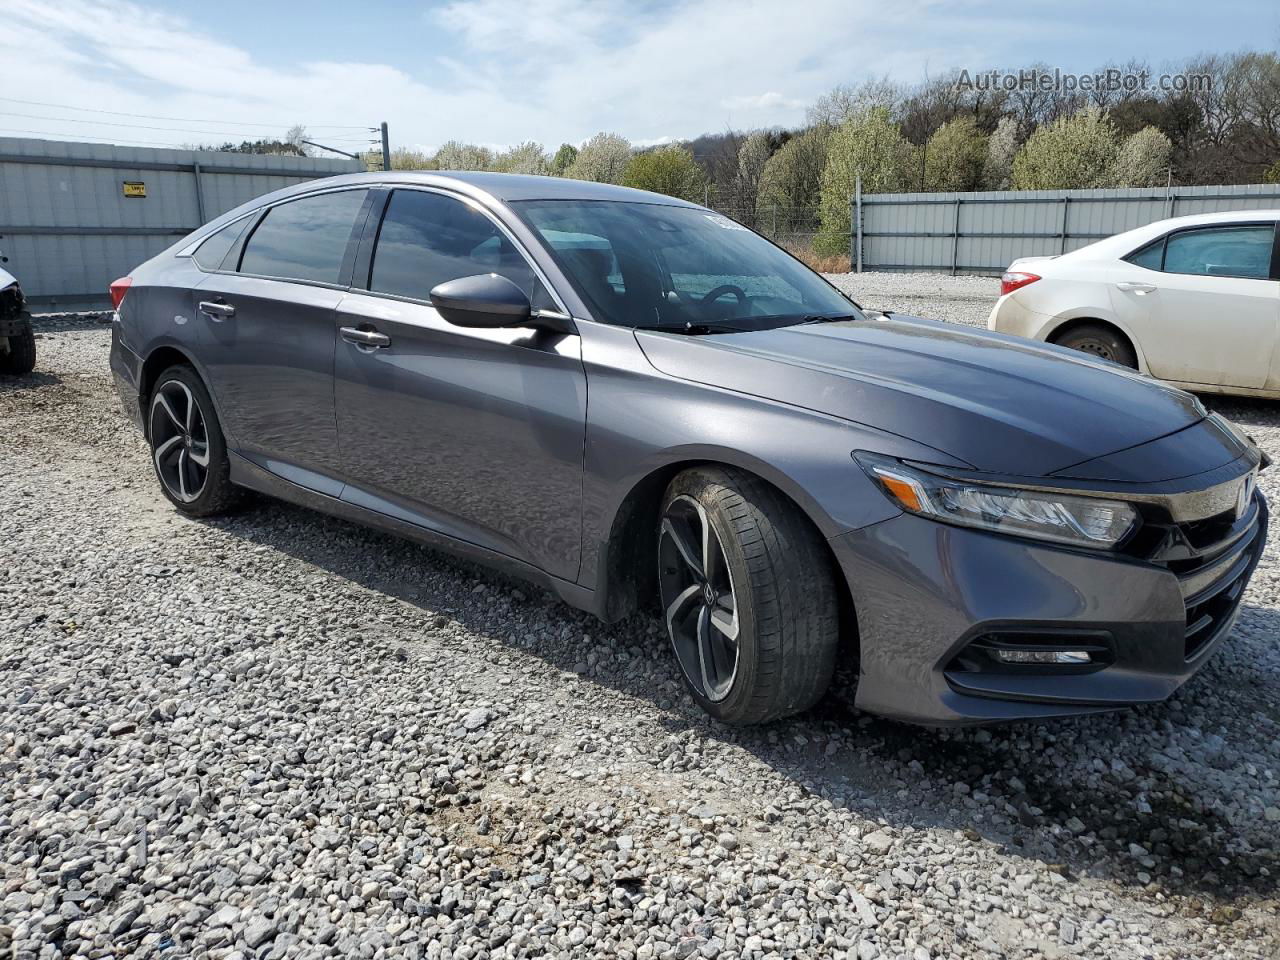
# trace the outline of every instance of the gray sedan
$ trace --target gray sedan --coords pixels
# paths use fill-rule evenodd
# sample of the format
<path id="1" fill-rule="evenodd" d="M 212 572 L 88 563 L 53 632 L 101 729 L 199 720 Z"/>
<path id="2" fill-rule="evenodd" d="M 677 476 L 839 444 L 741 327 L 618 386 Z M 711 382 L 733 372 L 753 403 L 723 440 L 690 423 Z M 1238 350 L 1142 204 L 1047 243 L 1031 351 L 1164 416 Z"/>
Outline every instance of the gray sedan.
<path id="1" fill-rule="evenodd" d="M 611 621 L 651 605 L 663 619 L 689 692 L 708 713 L 729 723 L 759 723 L 809 708 L 825 693 L 838 662 L 857 666 L 856 705 L 871 712 L 934 725 L 1085 713 L 1168 697 L 1228 634 L 1264 540 L 1267 508 L 1253 481 L 1266 460 L 1251 441 L 1188 394 L 1068 349 L 898 315 L 868 314 L 788 254 L 732 220 L 691 203 L 606 185 L 516 175 L 406 173 L 346 176 L 281 190 L 229 212 L 115 282 L 112 366 L 125 406 L 147 435 L 161 491 L 181 511 L 203 517 L 231 509 L 245 487 L 401 534 L 540 582 L 570 603 Z"/>

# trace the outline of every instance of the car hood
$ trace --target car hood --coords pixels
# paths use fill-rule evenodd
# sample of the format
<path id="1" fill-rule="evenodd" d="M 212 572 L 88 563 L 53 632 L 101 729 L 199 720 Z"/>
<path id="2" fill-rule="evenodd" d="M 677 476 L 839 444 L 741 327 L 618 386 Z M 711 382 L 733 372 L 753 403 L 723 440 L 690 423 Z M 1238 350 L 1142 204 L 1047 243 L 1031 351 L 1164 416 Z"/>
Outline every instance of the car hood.
<path id="1" fill-rule="evenodd" d="M 638 341 L 652 365 L 669 376 L 793 404 L 925 443 L 981 471 L 1036 478 L 1075 467 L 1072 477 L 1089 477 L 1082 464 L 1186 429 L 1204 419 L 1204 410 L 1192 396 L 1105 361 L 1049 345 L 935 321 L 895 315 L 886 318 L 815 323 L 762 331 L 696 336 L 637 330 Z M 1166 479 L 1157 463 L 1148 481 Z"/>

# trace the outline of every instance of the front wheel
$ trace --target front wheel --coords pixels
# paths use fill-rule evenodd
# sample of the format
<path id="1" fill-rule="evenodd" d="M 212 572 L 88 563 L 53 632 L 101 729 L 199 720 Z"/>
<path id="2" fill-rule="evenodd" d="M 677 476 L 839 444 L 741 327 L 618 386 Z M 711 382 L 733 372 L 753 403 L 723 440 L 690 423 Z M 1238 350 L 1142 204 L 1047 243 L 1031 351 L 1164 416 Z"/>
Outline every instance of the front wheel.
<path id="1" fill-rule="evenodd" d="M 664 618 L 686 686 L 702 708 L 717 719 L 736 725 L 762 723 L 806 710 L 820 699 L 831 681 L 838 642 L 838 602 L 832 562 L 818 533 L 796 507 L 777 490 L 753 476 L 734 469 L 706 467 L 689 470 L 675 477 L 665 493 L 659 532 L 659 587 Z"/>
<path id="2" fill-rule="evenodd" d="M 160 375 L 152 391 L 148 409 L 147 434 L 156 475 L 167 498 L 181 511 L 193 516 L 211 516 L 227 511 L 238 498 L 238 489 L 229 481 L 230 466 L 225 442 L 210 395 L 195 370 L 189 366 L 181 365 L 169 368 Z"/>
<path id="3" fill-rule="evenodd" d="M 33 372 L 36 358 L 36 348 L 34 332 L 28 315 L 19 332 L 8 337 L 8 349 L 0 353 L 0 374 L 13 375 L 24 375 Z"/>

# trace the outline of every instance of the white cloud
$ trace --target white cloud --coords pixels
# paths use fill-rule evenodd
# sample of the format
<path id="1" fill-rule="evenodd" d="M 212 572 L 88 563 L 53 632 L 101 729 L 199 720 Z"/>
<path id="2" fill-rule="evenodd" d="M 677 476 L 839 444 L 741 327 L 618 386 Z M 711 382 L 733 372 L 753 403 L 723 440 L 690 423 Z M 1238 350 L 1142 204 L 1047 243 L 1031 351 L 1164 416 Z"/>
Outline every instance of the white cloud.
<path id="1" fill-rule="evenodd" d="M 721 106 L 731 110 L 754 111 L 766 110 L 770 111 L 803 109 L 809 101 L 798 98 L 788 97 L 776 91 L 769 91 L 764 93 L 753 95 L 740 95 L 729 97 L 721 101 Z"/>
<path id="2" fill-rule="evenodd" d="M 277 136 L 295 120 L 309 121 L 315 139 L 362 138 L 363 131 L 324 130 L 315 122 L 390 124 L 393 143 L 439 143 L 451 138 L 498 145 L 536 139 L 553 149 L 560 141 L 579 142 L 601 130 L 615 131 L 638 143 L 660 143 L 717 129 L 795 124 L 803 119 L 803 106 L 829 87 L 899 65 L 917 79 L 924 63 L 985 62 L 949 30 L 943 47 L 930 47 L 916 28 L 934 4 L 929 0 L 906 0 L 889 9 L 871 0 L 797 0 L 782 10 L 770 0 L 692 0 L 671 4 L 611 0 L 455 0 L 405 23 L 404 31 L 421 31 L 424 49 L 443 52 L 410 72 L 387 64 L 343 59 L 341 23 L 334 23 L 332 47 L 309 59 L 285 63 L 256 37 L 253 49 L 218 39 L 190 20 L 123 0 L 0 0 L 6 50 L 0 60 L 0 96 L 170 117 L 210 118 L 198 124 L 104 117 L 100 118 L 183 130 L 44 121 L 0 114 L 0 129 L 38 129 L 120 141 L 217 142 L 249 135 L 225 136 L 215 120 L 281 124 L 258 132 Z M 0 111 L 87 119 L 94 116 L 0 102 Z"/>

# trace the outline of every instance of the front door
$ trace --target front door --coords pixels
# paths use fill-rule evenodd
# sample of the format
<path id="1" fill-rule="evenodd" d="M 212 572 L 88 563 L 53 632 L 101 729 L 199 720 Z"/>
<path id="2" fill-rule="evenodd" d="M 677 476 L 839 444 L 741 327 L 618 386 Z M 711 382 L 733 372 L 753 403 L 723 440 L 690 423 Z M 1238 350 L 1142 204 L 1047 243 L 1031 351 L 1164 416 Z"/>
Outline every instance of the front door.
<path id="1" fill-rule="evenodd" d="M 553 306 L 537 274 L 494 221 L 474 206 L 447 194 L 417 188 L 392 191 L 377 236 L 365 292 L 354 290 L 337 306 L 337 328 L 379 334 L 384 346 L 369 345 L 353 334 L 339 335 L 335 365 L 335 404 L 346 482 L 342 498 L 530 563 L 560 578 L 575 579 L 579 565 L 586 389 L 578 337 L 527 328 L 469 329 L 448 324 L 429 303 L 429 290 L 440 282 L 494 271 L 514 281 L 530 294 L 535 306 Z"/>

